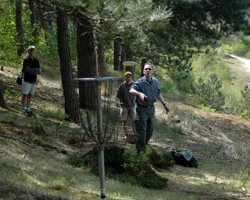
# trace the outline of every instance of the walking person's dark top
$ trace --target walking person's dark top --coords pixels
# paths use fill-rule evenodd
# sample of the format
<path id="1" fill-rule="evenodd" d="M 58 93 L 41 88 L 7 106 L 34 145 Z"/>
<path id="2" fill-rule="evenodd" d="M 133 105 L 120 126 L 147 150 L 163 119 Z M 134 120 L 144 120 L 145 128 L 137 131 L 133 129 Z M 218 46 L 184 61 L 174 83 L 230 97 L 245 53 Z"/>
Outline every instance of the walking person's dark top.
<path id="1" fill-rule="evenodd" d="M 117 91 L 117 98 L 121 99 L 120 100 L 120 104 L 127 107 L 134 107 L 135 105 L 135 98 L 133 94 L 132 96 L 129 92 L 129 88 L 133 85 L 133 81 L 131 84 L 126 84 L 124 81 L 119 87 Z"/>
<path id="2" fill-rule="evenodd" d="M 124 75 L 125 81 L 118 87 L 117 91 L 117 95 L 116 97 L 120 99 L 120 104 L 121 108 L 120 111 L 122 123 L 125 135 L 123 139 L 126 140 L 127 140 L 129 133 L 129 131 L 127 121 L 130 121 L 132 126 L 132 130 L 135 135 L 135 125 L 134 121 L 135 109 L 135 99 L 134 95 L 130 94 L 129 91 L 130 87 L 133 85 L 132 74 L 130 71 L 126 71 Z"/>

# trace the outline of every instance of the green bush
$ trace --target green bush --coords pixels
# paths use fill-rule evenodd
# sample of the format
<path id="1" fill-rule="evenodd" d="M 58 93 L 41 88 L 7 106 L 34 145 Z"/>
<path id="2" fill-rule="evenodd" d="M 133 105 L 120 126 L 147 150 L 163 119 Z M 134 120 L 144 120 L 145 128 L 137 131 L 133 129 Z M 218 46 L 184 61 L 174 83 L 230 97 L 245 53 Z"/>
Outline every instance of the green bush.
<path id="1" fill-rule="evenodd" d="M 241 114 L 243 109 L 244 109 L 242 103 L 242 99 L 241 90 L 239 86 L 230 84 L 231 83 L 225 83 L 223 86 L 222 90 L 225 95 L 225 101 L 224 112 L 228 114 L 234 114 L 239 115 Z"/>
<path id="2" fill-rule="evenodd" d="M 247 168 L 245 171 L 241 171 L 239 177 L 241 179 L 242 185 L 244 188 L 246 185 L 250 180 L 250 168 Z"/>
<path id="3" fill-rule="evenodd" d="M 173 160 L 171 155 L 160 149 L 156 149 L 152 148 L 146 152 L 146 162 L 152 165 L 152 166 L 164 169 L 168 169 L 170 167 L 174 165 L 174 160 Z"/>
<path id="4" fill-rule="evenodd" d="M 225 39 L 225 37 L 222 41 L 221 40 L 222 44 L 220 48 L 220 52 L 224 54 L 232 54 L 236 55 L 250 58 L 250 36 L 245 35 L 242 33 L 237 34 L 239 35 L 232 35 L 229 37 Z"/>
<path id="5" fill-rule="evenodd" d="M 114 178 L 124 182 L 128 182 L 134 184 L 144 187 L 154 189 L 161 189 L 165 187 L 167 183 L 167 179 L 158 176 L 149 164 L 150 164 L 156 167 L 160 167 L 165 169 L 173 165 L 173 160 L 167 155 L 160 151 L 152 150 L 143 155 L 138 156 L 135 151 L 130 151 L 120 147 L 114 146 L 109 146 L 104 149 L 106 175 L 111 178 Z M 84 154 L 75 155 L 68 159 L 68 163 L 74 166 L 79 167 L 86 166 L 91 168 L 91 172 L 97 175 L 99 174 L 98 161 L 98 149 L 95 147 L 90 151 Z M 157 162 L 153 161 L 153 156 L 157 154 L 160 161 Z"/>
<path id="6" fill-rule="evenodd" d="M 245 89 L 241 91 L 241 93 L 243 101 L 243 108 L 245 112 L 245 116 L 246 116 L 250 117 L 250 89 L 249 85 L 247 85 L 243 88 Z"/>
<path id="7" fill-rule="evenodd" d="M 211 74 L 208 80 L 207 81 L 202 78 L 199 78 L 196 84 L 194 84 L 194 89 L 193 87 L 194 92 L 198 97 L 199 103 L 203 104 L 206 106 L 213 108 L 219 111 L 224 104 L 225 102 L 225 97 L 221 91 L 222 86 L 222 82 L 219 80 L 218 79 L 216 74 Z"/>

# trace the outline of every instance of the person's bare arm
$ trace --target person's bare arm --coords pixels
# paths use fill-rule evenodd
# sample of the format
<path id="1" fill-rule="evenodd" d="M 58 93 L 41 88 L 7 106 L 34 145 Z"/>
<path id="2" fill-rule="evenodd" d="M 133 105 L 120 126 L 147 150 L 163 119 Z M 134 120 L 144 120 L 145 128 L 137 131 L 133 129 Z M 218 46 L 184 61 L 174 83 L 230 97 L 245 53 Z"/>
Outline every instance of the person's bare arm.
<path id="1" fill-rule="evenodd" d="M 160 94 L 156 97 L 158 97 L 158 99 L 163 105 L 166 111 L 166 115 L 167 114 L 171 111 L 170 110 L 162 95 Z"/>

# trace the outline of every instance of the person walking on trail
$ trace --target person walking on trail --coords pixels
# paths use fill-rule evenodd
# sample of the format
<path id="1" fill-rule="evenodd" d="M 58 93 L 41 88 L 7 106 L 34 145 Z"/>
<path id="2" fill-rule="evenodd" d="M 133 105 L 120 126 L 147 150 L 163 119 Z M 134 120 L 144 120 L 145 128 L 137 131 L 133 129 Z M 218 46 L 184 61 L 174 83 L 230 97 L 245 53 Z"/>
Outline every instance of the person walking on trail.
<path id="1" fill-rule="evenodd" d="M 128 129 L 127 122 L 128 120 L 131 121 L 133 133 L 135 134 L 136 130 L 135 129 L 134 117 L 135 111 L 135 96 L 129 93 L 129 89 L 132 85 L 134 83 L 132 79 L 132 73 L 129 71 L 128 71 L 124 74 L 125 78 L 125 81 L 118 87 L 116 96 L 120 99 L 121 113 L 120 111 L 121 115 L 122 125 L 125 133 L 125 137 L 122 139 L 126 140 L 128 136 Z"/>
<path id="2" fill-rule="evenodd" d="M 154 102 L 158 99 L 162 103 L 167 115 L 170 111 L 170 110 L 166 102 L 160 92 L 161 92 L 159 87 L 158 80 L 152 76 L 153 72 L 153 67 L 150 63 L 146 63 L 143 70 L 144 76 L 138 79 L 130 88 L 129 92 L 134 95 L 136 95 L 136 105 L 137 103 L 135 123 L 136 127 L 136 148 L 138 154 L 145 151 L 145 147 L 148 143 L 153 133 L 155 121 L 155 111 Z"/>
<path id="3" fill-rule="evenodd" d="M 29 54 L 23 61 L 23 67 L 22 72 L 24 75 L 24 77 L 22 85 L 22 94 L 23 92 L 22 99 L 22 104 L 24 108 L 24 111 L 25 115 L 32 116 L 31 105 L 31 99 L 34 94 L 35 94 L 37 78 L 37 75 L 41 73 L 41 70 L 39 62 L 34 56 L 35 50 L 35 45 L 34 47 L 33 45 L 28 47 L 28 54 Z"/>

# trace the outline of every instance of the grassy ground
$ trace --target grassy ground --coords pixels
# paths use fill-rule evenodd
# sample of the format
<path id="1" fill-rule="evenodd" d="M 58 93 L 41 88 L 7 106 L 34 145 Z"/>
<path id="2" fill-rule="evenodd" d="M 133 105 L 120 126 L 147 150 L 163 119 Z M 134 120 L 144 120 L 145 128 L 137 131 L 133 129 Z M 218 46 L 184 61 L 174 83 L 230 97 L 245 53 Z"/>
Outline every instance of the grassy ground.
<path id="1" fill-rule="evenodd" d="M 245 172 L 249 167 L 250 148 L 248 146 L 250 139 L 250 122 L 240 117 L 204 111 L 198 108 L 168 99 L 172 113 L 166 116 L 160 104 L 156 103 L 156 111 L 157 121 L 154 135 L 149 146 L 156 148 L 162 148 L 168 151 L 173 147 L 179 150 L 191 150 L 198 158 L 200 164 L 198 168 L 189 168 L 176 165 L 168 171 L 164 170 L 155 170 L 163 177 L 168 178 L 168 186 L 162 190 L 150 190 L 111 179 L 106 179 L 107 199 L 136 200 L 150 200 L 154 199 L 158 200 L 209 199 L 248 199 L 250 194 L 248 191 L 250 187 L 248 182 L 243 186 L 243 180 L 240 176 L 241 171 Z M 15 101 L 15 92 L 20 89 L 11 81 L 17 72 L 14 68 L 5 67 L 3 72 L 0 72 L 0 77 L 5 88 L 14 95 L 4 94 L 9 110 L 0 108 L 0 199 L 85 199 L 89 200 L 100 199 L 99 177 L 91 175 L 88 168 L 74 168 L 66 163 L 66 159 L 75 153 L 88 151 L 90 147 L 77 147 L 71 143 L 72 139 L 81 140 L 79 135 L 80 129 L 76 124 L 65 124 L 49 115 L 45 110 L 35 118 L 28 118 L 23 115 L 18 97 Z M 50 80 L 40 77 L 36 95 L 33 100 L 34 110 L 49 109 L 56 111 L 63 105 L 62 89 L 59 82 L 51 73 Z M 125 144 L 126 148 L 136 148 L 131 144 Z M 39 125 L 43 125 L 44 133 L 39 129 Z"/>

